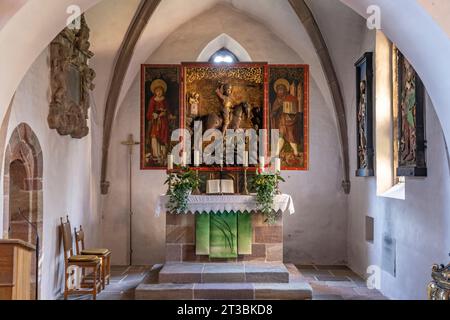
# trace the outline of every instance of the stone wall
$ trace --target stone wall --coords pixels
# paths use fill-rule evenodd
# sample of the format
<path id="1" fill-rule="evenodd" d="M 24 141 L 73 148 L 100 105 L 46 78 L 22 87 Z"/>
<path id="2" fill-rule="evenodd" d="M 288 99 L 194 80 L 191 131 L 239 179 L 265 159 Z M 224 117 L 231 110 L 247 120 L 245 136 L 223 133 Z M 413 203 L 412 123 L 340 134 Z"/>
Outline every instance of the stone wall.
<path id="1" fill-rule="evenodd" d="M 283 262 L 283 220 L 281 215 L 275 224 L 269 225 L 265 222 L 265 218 L 263 214 L 259 213 L 252 214 L 253 237 L 252 244 L 252 255 L 241 255 L 236 259 L 212 259 L 207 256 L 197 256 L 195 250 L 195 214 L 178 215 L 166 213 L 166 262 L 238 262 L 242 261 L 251 262 Z"/>

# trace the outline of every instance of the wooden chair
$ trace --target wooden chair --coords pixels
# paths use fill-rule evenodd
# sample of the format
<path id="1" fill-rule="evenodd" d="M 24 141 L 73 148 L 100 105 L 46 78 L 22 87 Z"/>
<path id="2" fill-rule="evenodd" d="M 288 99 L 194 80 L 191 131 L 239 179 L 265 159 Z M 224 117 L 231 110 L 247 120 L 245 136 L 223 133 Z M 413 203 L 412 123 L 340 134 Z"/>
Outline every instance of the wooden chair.
<path id="1" fill-rule="evenodd" d="M 103 289 L 105 289 L 106 285 L 110 283 L 110 278 L 111 272 L 110 274 L 111 265 L 110 261 L 111 257 L 111 251 L 108 249 L 98 249 L 100 248 L 86 249 L 85 246 L 85 235 L 81 225 L 79 230 L 75 229 L 76 250 L 78 255 L 87 255 L 92 256 L 92 255 L 96 256 L 102 260 L 102 268 L 101 272 L 102 284 Z"/>
<path id="2" fill-rule="evenodd" d="M 74 255 L 73 250 L 73 241 L 69 219 L 67 216 L 67 221 L 65 223 L 61 217 L 60 231 L 62 236 L 64 253 L 64 261 L 65 279 L 64 298 L 66 301 L 69 295 L 78 294 L 76 295 L 85 294 L 92 294 L 94 300 L 96 300 L 98 294 L 101 290 L 101 270 L 102 260 L 94 255 Z M 69 287 L 69 277 L 73 277 L 75 275 L 75 271 L 69 269 L 74 266 L 82 269 L 82 274 L 80 289 L 79 287 L 74 289 Z M 86 277 L 86 271 L 88 271 L 92 269 L 92 274 Z M 73 278 L 71 284 L 75 284 Z"/>

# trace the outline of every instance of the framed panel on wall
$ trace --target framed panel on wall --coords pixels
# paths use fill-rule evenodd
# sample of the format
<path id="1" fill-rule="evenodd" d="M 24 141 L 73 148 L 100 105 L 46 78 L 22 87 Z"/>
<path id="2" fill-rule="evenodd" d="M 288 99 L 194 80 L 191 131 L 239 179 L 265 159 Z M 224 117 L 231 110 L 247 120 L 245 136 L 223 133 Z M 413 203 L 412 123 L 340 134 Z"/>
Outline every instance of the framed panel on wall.
<path id="1" fill-rule="evenodd" d="M 425 88 L 419 76 L 411 64 L 399 50 L 394 47 L 393 56 L 393 75 L 394 111 L 397 117 L 397 126 L 396 130 L 397 136 L 396 148 L 398 168 L 397 169 L 397 176 L 427 177 L 426 152 L 425 123 Z"/>
<path id="2" fill-rule="evenodd" d="M 355 63 L 356 71 L 356 97 L 357 105 L 356 109 L 357 137 L 357 167 L 356 176 L 363 177 L 367 177 L 374 176 L 374 154 L 373 131 L 373 52 L 367 52 Z"/>
<path id="3" fill-rule="evenodd" d="M 141 70 L 141 170 L 165 170 L 167 167 L 167 157 L 170 153 L 175 143 L 170 143 L 171 133 L 180 127 L 181 70 L 181 66 L 177 65 L 142 65 Z"/>
<path id="4" fill-rule="evenodd" d="M 280 138 L 278 146 L 270 146 L 273 148 L 278 148 L 277 153 L 282 160 L 282 170 L 308 170 L 309 164 L 309 65 L 269 65 L 269 114 L 270 128 L 279 130 Z"/>

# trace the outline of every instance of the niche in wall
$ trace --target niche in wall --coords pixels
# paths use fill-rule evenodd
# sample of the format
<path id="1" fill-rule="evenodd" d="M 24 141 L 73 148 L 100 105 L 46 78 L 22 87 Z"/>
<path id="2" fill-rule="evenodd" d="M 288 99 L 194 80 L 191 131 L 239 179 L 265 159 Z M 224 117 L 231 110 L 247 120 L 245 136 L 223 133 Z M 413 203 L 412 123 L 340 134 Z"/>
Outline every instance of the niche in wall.
<path id="1" fill-rule="evenodd" d="M 41 148 L 38 139 L 30 127 L 22 122 L 13 132 L 5 151 L 4 184 L 4 215 L 3 234 L 10 239 L 19 239 L 32 244 L 36 246 L 36 229 L 42 245 L 43 229 L 43 192 L 42 188 L 43 160 Z M 35 291 L 36 285 L 40 288 L 40 281 L 36 281 L 36 264 L 35 257 L 33 254 L 31 282 L 32 280 L 31 293 L 31 298 L 35 299 Z M 40 252 L 40 259 L 42 259 L 42 246 Z M 26 220 L 33 224 L 35 228 L 30 225 Z M 41 276 L 41 269 L 39 273 Z"/>

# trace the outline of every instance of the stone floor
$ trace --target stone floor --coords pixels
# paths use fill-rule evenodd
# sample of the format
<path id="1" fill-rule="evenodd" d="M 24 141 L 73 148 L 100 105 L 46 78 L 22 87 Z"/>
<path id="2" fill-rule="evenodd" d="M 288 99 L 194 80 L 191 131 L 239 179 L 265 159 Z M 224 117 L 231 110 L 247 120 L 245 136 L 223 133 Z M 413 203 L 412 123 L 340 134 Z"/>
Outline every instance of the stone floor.
<path id="1" fill-rule="evenodd" d="M 368 289 L 364 280 L 345 266 L 325 266 L 297 265 L 297 272 L 293 265 L 287 265 L 288 269 L 293 272 L 295 278 L 301 279 L 307 281 L 313 289 L 313 300 L 383 300 L 387 299 L 378 291 Z M 143 281 L 146 276 L 157 279 L 159 269 L 156 265 L 151 271 L 151 268 L 143 266 L 123 267 L 115 266 L 112 270 L 111 284 L 98 296 L 98 300 L 134 300 L 134 289 Z M 70 300 L 88 300 L 92 296 L 71 296 Z"/>

